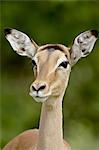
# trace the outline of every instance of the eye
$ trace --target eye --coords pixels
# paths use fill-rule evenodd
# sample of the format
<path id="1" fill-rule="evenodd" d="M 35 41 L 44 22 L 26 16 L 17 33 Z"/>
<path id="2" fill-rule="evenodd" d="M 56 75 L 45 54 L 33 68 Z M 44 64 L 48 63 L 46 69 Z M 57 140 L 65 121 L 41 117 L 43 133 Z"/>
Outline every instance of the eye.
<path id="1" fill-rule="evenodd" d="M 37 69 L 37 65 L 35 61 L 36 60 L 32 60 L 32 70 Z"/>
<path id="2" fill-rule="evenodd" d="M 32 60 L 32 64 L 33 66 L 37 66 L 37 65 L 35 61 L 36 60 Z"/>
<path id="3" fill-rule="evenodd" d="M 65 61 L 61 63 L 58 67 L 68 68 L 67 67 L 67 65 L 70 63 L 67 61 Z"/>

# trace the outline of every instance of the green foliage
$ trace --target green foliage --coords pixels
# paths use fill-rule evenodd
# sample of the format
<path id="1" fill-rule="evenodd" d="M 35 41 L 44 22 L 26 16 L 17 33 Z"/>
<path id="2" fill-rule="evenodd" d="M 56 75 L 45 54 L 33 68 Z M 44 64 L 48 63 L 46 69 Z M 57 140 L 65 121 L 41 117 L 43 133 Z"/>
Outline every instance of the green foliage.
<path id="1" fill-rule="evenodd" d="M 83 31 L 91 29 L 99 29 L 99 1 L 66 1 L 62 0 L 56 1 L 16 1 L 1 1 L 1 22 L 0 26 L 2 35 L 1 36 L 1 40 L 2 46 L 1 50 L 2 74 L 2 113 L 2 146 L 6 143 L 12 138 L 24 130 L 29 129 L 34 127 L 38 127 L 38 123 L 40 111 L 40 104 L 38 104 L 34 101 L 32 101 L 32 98 L 28 96 L 29 86 L 32 81 L 33 75 L 31 70 L 32 66 L 30 60 L 17 55 L 12 51 L 10 46 L 6 40 L 3 33 L 3 29 L 6 27 L 10 27 L 15 28 L 26 33 L 36 41 L 40 45 L 48 43 L 61 43 L 67 45 L 71 44 L 75 36 Z M 70 84 L 67 90 L 66 95 L 64 98 L 64 103 L 63 107 L 64 115 L 64 134 L 65 136 L 71 144 L 73 150 L 98 150 L 99 146 L 99 51 L 98 49 L 99 45 L 99 41 L 98 41 L 91 55 L 87 58 L 82 59 L 77 65 L 73 68 L 70 80 Z"/>

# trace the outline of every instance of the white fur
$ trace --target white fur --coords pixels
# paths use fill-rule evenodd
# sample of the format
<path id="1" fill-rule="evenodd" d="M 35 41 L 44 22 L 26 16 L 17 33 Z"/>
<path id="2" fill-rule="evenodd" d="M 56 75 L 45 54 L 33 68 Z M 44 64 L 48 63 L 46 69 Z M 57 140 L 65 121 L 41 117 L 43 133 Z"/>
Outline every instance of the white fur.
<path id="1" fill-rule="evenodd" d="M 12 29 L 11 32 L 11 34 L 8 34 L 6 37 L 8 41 L 9 41 L 11 45 L 15 52 L 16 51 L 19 55 L 23 56 L 27 56 L 31 58 L 35 55 L 36 51 L 36 48 L 31 41 L 29 37 L 25 34 L 15 29 Z M 23 49 L 26 51 L 21 50 Z"/>
<path id="2" fill-rule="evenodd" d="M 75 38 L 74 43 L 71 49 L 72 53 L 71 54 L 71 65 L 73 65 L 82 57 L 86 57 L 92 50 L 97 39 L 94 35 L 92 35 L 90 31 L 85 31 L 87 32 L 84 32 L 79 35 Z M 84 50 L 86 51 L 83 51 Z"/>

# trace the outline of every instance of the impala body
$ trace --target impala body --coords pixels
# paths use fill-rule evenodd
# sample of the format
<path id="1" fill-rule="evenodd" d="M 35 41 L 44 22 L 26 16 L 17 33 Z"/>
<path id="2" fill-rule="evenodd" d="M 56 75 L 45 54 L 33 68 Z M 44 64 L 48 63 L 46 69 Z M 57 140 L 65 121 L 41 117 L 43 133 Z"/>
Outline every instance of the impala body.
<path id="1" fill-rule="evenodd" d="M 4 150 L 69 150 L 71 149 L 69 145 L 66 141 L 63 140 L 62 121 L 62 102 L 65 91 L 67 87 L 71 70 L 72 67 L 80 58 L 85 57 L 90 54 L 93 48 L 95 43 L 98 36 L 98 32 L 95 30 L 90 30 L 82 33 L 76 37 L 71 47 L 69 48 L 63 45 L 59 44 L 49 44 L 41 46 L 39 46 L 25 34 L 15 29 L 6 28 L 8 29 L 5 29 L 5 34 L 7 39 L 10 43 L 15 52 L 22 56 L 26 56 L 32 59 L 32 60 L 34 71 L 35 80 L 33 82 L 30 87 L 30 92 L 29 94 L 33 97 L 35 101 L 40 102 L 42 102 L 42 107 L 40 121 L 39 130 L 36 129 L 32 130 L 28 130 L 22 133 L 9 142 L 3 149 Z"/>

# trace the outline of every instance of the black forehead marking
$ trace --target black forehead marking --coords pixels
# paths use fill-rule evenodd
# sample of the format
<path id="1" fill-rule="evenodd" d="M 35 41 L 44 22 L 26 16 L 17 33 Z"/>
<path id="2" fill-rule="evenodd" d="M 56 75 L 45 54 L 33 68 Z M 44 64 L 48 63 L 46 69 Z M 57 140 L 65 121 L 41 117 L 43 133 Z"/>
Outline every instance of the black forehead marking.
<path id="1" fill-rule="evenodd" d="M 57 45 L 49 45 L 45 47 L 43 47 L 45 48 L 41 50 L 49 49 L 47 50 L 50 52 L 51 52 L 55 50 L 59 50 L 63 52 L 63 48 L 61 46 Z"/>

